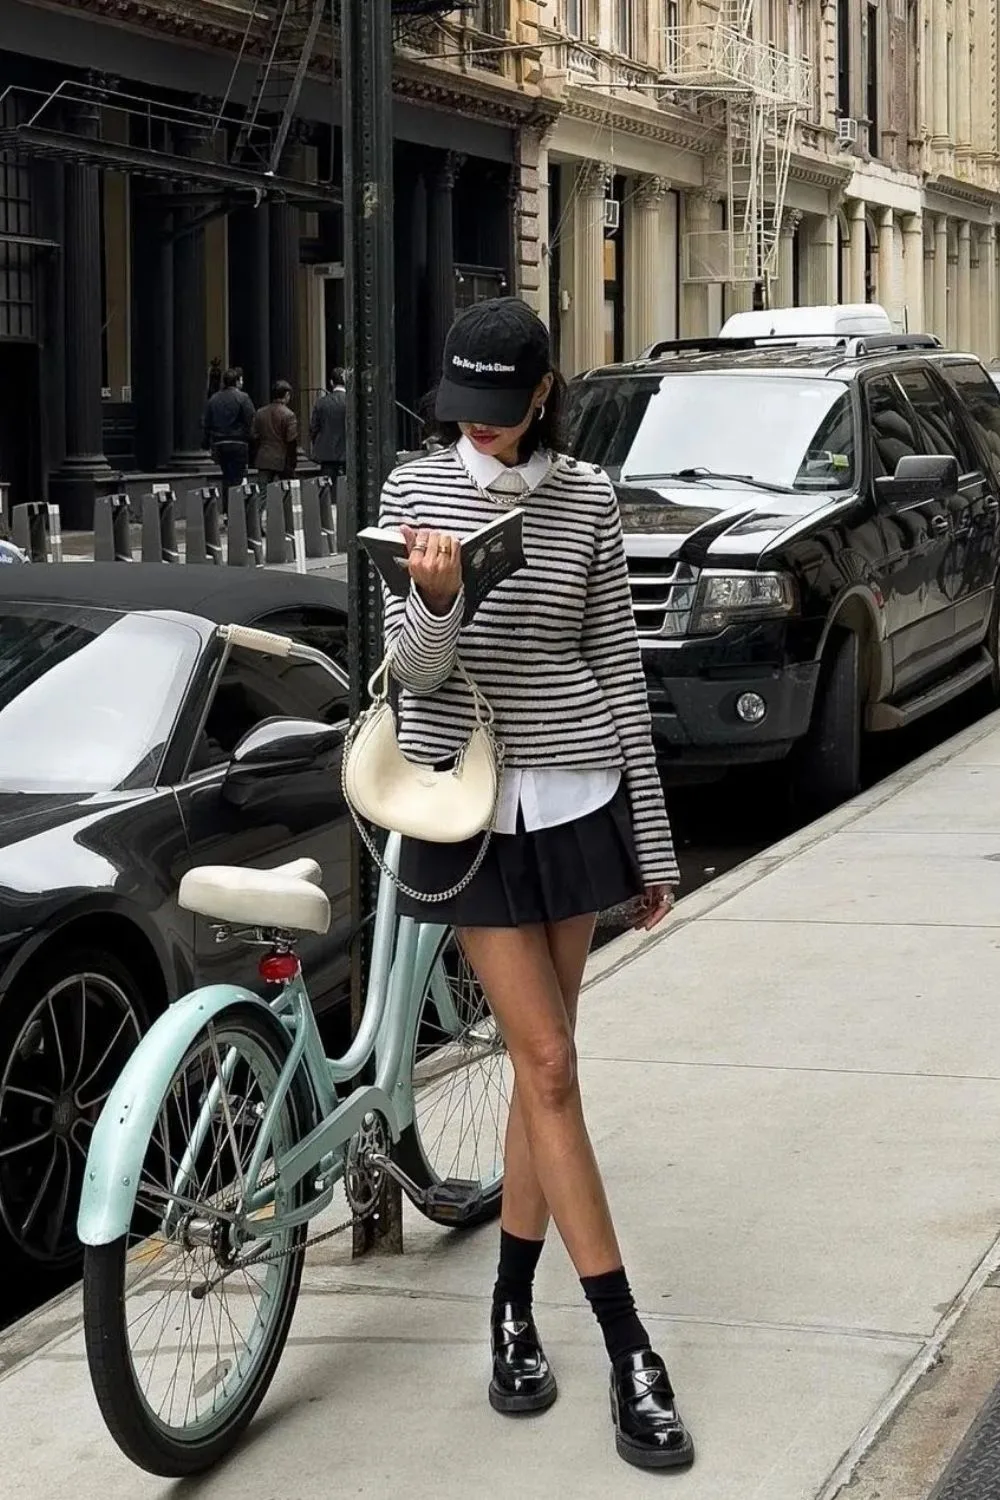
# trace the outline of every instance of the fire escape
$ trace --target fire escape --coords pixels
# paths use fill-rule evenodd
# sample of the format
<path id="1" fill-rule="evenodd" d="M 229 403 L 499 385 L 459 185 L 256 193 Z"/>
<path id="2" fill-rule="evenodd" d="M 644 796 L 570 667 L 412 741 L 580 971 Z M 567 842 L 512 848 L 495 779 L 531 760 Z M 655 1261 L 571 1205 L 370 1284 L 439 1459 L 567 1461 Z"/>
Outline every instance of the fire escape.
<path id="1" fill-rule="evenodd" d="M 256 33 L 259 37 L 259 62 L 247 108 L 231 155 L 233 165 L 261 168 L 268 177 L 277 176 L 322 25 L 329 8 L 328 0 L 278 0 L 268 6 L 254 0 L 242 47 L 235 65 L 227 98 L 232 94 L 246 51 Z"/>
<path id="2" fill-rule="evenodd" d="M 259 64 L 246 111 L 232 154 L 233 165 L 260 167 L 269 178 L 277 175 L 325 17 L 332 12 L 329 0 L 254 0 L 242 46 L 235 65 L 226 100 L 232 95 L 245 54 L 256 36 Z M 395 17 L 427 17 L 467 5 L 471 0 L 390 0 Z M 339 0 L 334 0 L 332 11 L 335 26 L 339 21 Z"/>
<path id="3" fill-rule="evenodd" d="M 682 92 L 724 118 L 726 138 L 725 228 L 689 232 L 684 239 L 683 274 L 688 282 L 763 286 L 765 294 L 777 270 L 778 245 L 797 118 L 812 102 L 814 83 L 812 65 L 754 37 L 754 0 L 725 0 L 716 24 L 677 28 L 672 60 L 664 79 L 670 93 Z"/>

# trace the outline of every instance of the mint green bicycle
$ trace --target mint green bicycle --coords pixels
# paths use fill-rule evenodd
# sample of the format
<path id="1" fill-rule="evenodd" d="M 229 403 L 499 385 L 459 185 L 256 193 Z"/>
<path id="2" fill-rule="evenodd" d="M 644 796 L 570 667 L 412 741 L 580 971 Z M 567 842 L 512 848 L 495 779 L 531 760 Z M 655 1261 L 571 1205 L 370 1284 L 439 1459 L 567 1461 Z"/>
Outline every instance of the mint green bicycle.
<path id="1" fill-rule="evenodd" d="M 86 1345 L 93 1384 L 107 1426 L 126 1456 L 161 1477 L 193 1476 L 219 1462 L 249 1424 L 274 1377 L 293 1319 L 312 1219 L 329 1207 L 342 1186 L 348 1215 L 316 1237 L 327 1239 L 376 1211 L 388 1175 L 435 1224 L 473 1228 L 499 1212 L 510 1073 L 503 1043 L 480 989 L 449 930 L 396 916 L 395 886 L 382 874 L 363 1026 L 346 1056 L 326 1058 L 294 946 L 296 932 L 326 933 L 331 915 L 316 863 L 302 860 L 269 872 L 227 867 L 192 869 L 181 882 L 180 905 L 213 920 L 221 937 L 237 936 L 261 947 L 260 975 L 270 999 L 227 984 L 203 989 L 173 1004 L 150 1030 L 118 1079 L 92 1137 L 77 1228 L 86 1249 L 83 1286 Z M 329 666 L 322 654 L 283 638 L 230 625 L 226 638 L 246 647 Z M 392 836 L 384 853 L 387 866 L 396 870 L 400 843 Z M 360 1081 L 374 1061 L 374 1083 Z"/>

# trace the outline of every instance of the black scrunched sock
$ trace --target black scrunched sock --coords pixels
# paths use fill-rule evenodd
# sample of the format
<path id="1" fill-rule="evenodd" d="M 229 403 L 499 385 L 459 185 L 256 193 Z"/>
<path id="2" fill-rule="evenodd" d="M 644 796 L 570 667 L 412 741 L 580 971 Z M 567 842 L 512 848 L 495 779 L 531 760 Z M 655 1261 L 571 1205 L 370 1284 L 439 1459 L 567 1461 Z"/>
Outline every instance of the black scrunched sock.
<path id="1" fill-rule="evenodd" d="M 597 1276 L 581 1278 L 582 1287 L 602 1330 L 609 1357 L 613 1362 L 621 1356 L 650 1347 L 649 1335 L 637 1314 L 633 1295 L 624 1267 Z"/>
<path id="2" fill-rule="evenodd" d="M 530 1307 L 533 1299 L 533 1283 L 537 1266 L 544 1244 L 544 1240 L 529 1240 L 521 1238 L 501 1229 L 500 1253 L 496 1283 L 493 1296 L 493 1307 L 499 1307 L 507 1303 Z"/>

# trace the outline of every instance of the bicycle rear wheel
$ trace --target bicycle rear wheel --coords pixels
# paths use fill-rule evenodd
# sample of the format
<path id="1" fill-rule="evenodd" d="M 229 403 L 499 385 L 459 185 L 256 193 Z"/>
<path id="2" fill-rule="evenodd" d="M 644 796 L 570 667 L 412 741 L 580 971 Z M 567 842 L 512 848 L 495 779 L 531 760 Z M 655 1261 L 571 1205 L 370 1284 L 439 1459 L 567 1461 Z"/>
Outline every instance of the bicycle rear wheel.
<path id="1" fill-rule="evenodd" d="M 456 1228 L 472 1228 L 492 1220 L 500 1211 L 503 1187 L 505 1138 L 513 1073 L 502 1038 L 483 991 L 452 932 L 443 937 L 421 1003 L 412 1066 L 414 1122 L 399 1141 L 395 1155 L 400 1166 L 428 1198 L 413 1201 L 432 1222 Z"/>
<path id="2" fill-rule="evenodd" d="M 289 1040 L 279 1023 L 254 1006 L 241 1006 L 226 1012 L 200 1032 L 165 1090 L 139 1182 L 135 1210 L 128 1234 L 110 1245 L 87 1248 L 83 1284 L 86 1346 L 94 1390 L 109 1430 L 126 1456 L 149 1473 L 174 1478 L 198 1474 L 221 1460 L 245 1429 L 265 1396 L 284 1348 L 298 1295 L 304 1257 L 305 1225 L 268 1238 L 247 1238 L 240 1228 L 242 1200 L 256 1187 L 245 1180 L 258 1141 L 262 1118 L 288 1053 Z M 255 1185 L 258 1189 L 274 1178 L 274 1158 L 294 1146 L 310 1125 L 309 1091 L 300 1076 L 277 1113 L 270 1154 Z M 204 1139 L 182 1171 L 200 1117 Z M 273 1206 L 255 1214 L 257 1227 L 273 1213 Z M 302 1201 L 300 1184 L 290 1206 Z"/>

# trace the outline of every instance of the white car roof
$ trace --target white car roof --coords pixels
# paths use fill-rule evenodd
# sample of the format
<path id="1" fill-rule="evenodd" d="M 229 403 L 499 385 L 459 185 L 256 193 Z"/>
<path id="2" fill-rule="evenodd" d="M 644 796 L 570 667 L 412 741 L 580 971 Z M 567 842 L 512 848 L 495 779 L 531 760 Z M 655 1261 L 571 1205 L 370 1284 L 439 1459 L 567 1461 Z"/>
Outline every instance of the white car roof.
<path id="1" fill-rule="evenodd" d="M 835 338 L 870 333 L 890 333 L 894 330 L 886 310 L 878 304 L 844 304 L 833 306 L 779 308 L 763 311 L 750 311 L 733 314 L 725 323 L 719 335 L 723 338 L 809 335 Z"/>

